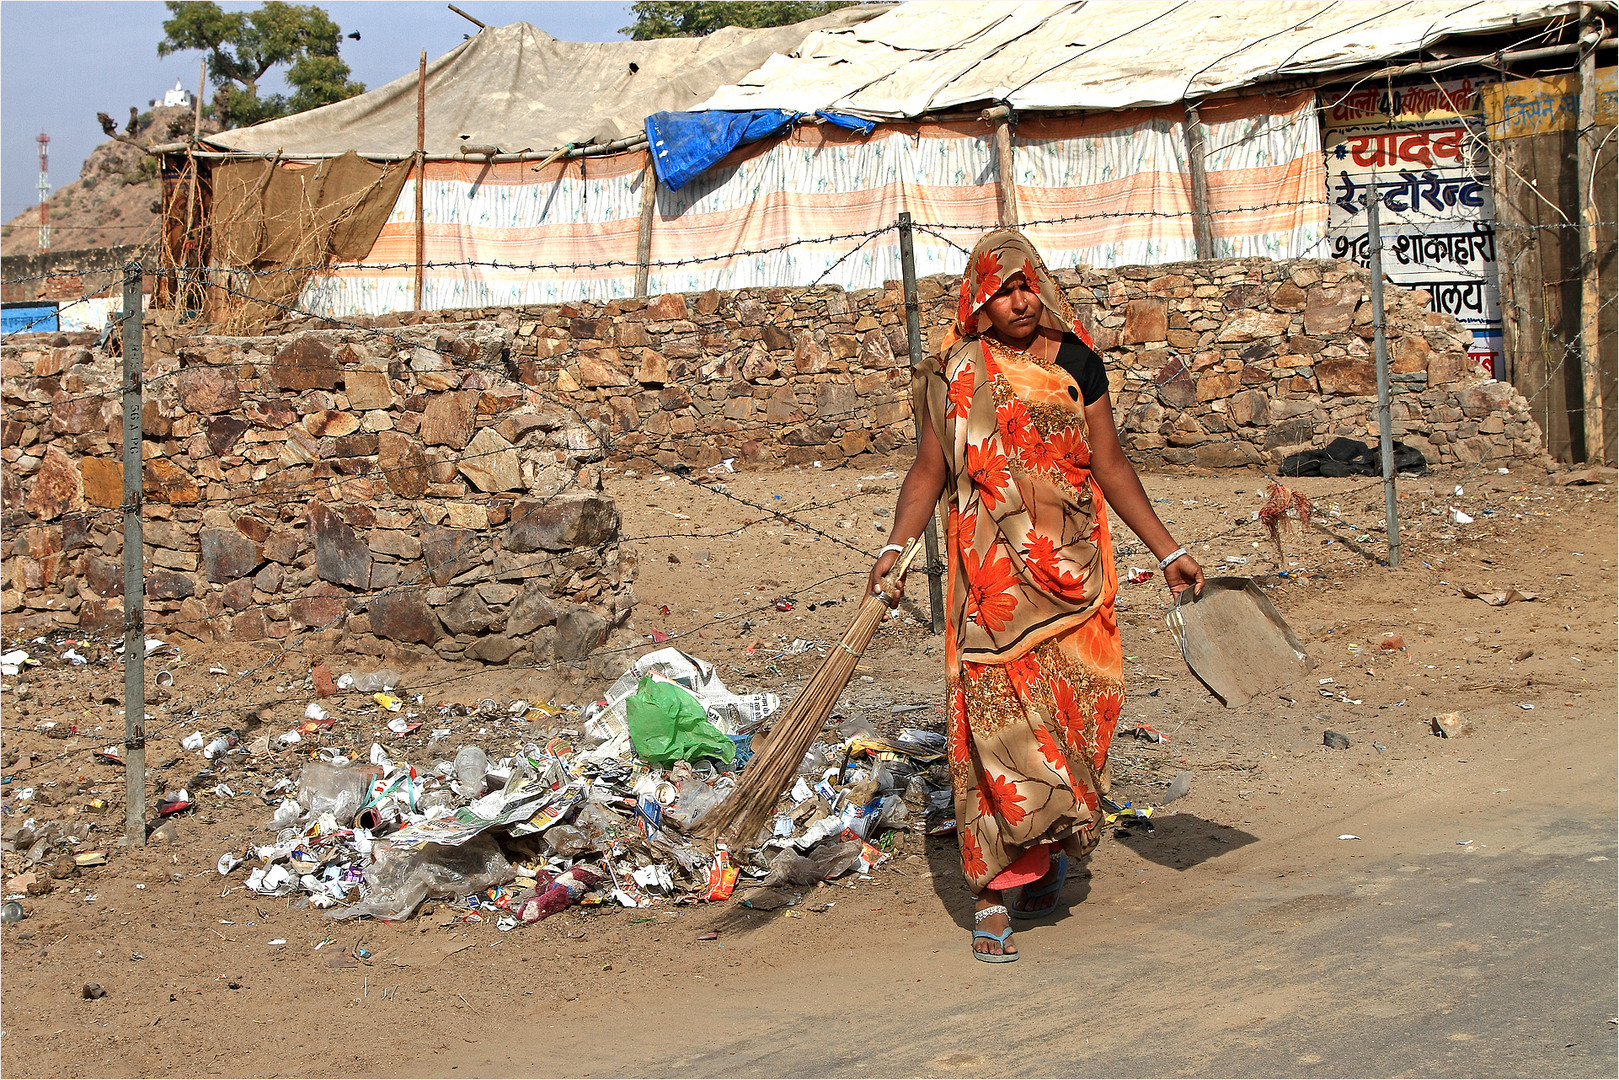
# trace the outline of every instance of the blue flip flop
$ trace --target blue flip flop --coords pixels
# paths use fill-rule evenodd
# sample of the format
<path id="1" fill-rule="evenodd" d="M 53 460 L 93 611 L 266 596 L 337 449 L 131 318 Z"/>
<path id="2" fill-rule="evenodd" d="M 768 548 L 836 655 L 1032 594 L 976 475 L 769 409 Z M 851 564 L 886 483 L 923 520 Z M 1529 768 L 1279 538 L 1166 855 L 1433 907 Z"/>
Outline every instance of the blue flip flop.
<path id="1" fill-rule="evenodd" d="M 1012 908 L 1009 913 L 1010 919 L 1021 920 L 1031 920 L 1041 918 L 1053 912 L 1059 904 L 1058 895 L 1064 886 L 1068 869 L 1068 862 L 1066 854 L 1058 855 L 1056 882 L 1032 892 L 1028 886 L 1023 889 L 1022 900 L 1034 900 L 1051 897 L 1051 904 L 1040 908 L 1026 909 Z"/>
<path id="2" fill-rule="evenodd" d="M 980 961 L 992 963 L 1016 962 L 1020 954 L 1003 952 L 999 954 L 980 952 L 974 948 L 973 955 Z M 973 942 L 981 938 L 997 942 L 1004 949 L 1007 939 L 1014 933 L 1011 925 L 999 934 L 974 929 Z M 1004 905 L 993 905 L 975 913 L 975 927 L 985 919 L 997 914 L 1010 914 Z"/>

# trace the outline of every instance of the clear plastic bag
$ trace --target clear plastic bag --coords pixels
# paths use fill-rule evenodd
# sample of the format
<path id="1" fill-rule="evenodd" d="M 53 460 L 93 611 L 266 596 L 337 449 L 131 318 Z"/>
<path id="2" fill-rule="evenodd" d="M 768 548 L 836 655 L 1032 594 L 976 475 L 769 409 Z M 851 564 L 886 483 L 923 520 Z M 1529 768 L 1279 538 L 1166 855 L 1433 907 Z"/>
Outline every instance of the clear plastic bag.
<path id="1" fill-rule="evenodd" d="M 812 783 L 818 780 L 833 764 L 828 747 L 821 743 L 816 743 L 809 748 L 796 774 Z"/>
<path id="2" fill-rule="evenodd" d="M 298 802 L 316 817 L 328 812 L 342 825 L 347 826 L 368 799 L 372 776 L 370 772 L 343 765 L 335 765 L 316 762 L 305 767 L 299 777 Z"/>
<path id="3" fill-rule="evenodd" d="M 917 771 L 916 765 L 909 761 L 876 761 L 873 766 L 873 778 L 877 783 L 879 791 L 886 795 L 902 791 Z"/>
<path id="4" fill-rule="evenodd" d="M 560 824 L 545 831 L 543 838 L 548 849 L 556 856 L 570 859 L 592 851 L 600 850 L 600 846 L 594 843 L 585 831 L 574 825 Z"/>
<path id="5" fill-rule="evenodd" d="M 874 836 L 883 830 L 894 829 L 904 829 L 908 824 L 910 812 L 904 799 L 898 795 L 885 795 L 882 800 L 881 808 L 868 829 L 868 835 Z"/>
<path id="6" fill-rule="evenodd" d="M 393 920 L 408 919 L 425 899 L 463 897 L 512 880 L 516 875 L 493 836 L 480 835 L 459 846 L 427 844 L 416 850 L 396 848 L 383 842 L 376 845 L 373 862 L 363 871 L 369 897 L 353 906 L 328 912 L 328 917 L 342 920 L 365 917 Z"/>
<path id="7" fill-rule="evenodd" d="M 386 668 L 371 672 L 353 672 L 346 675 L 350 683 L 347 688 L 364 693 L 371 693 L 394 689 L 399 683 L 402 677 L 395 671 Z M 339 679 L 339 686 L 343 689 L 343 680 Z"/>
<path id="8" fill-rule="evenodd" d="M 785 850 L 770 860 L 768 874 L 760 884 L 762 888 L 785 884 L 811 885 L 819 881 L 832 879 L 850 871 L 861 858 L 863 846 L 857 839 L 842 843 L 823 843 L 806 854 Z"/>
<path id="9" fill-rule="evenodd" d="M 708 813 L 725 801 L 734 786 L 730 783 L 711 785 L 695 780 L 690 780 L 679 785 L 676 800 L 663 811 L 663 818 L 683 831 L 687 832 Z"/>
<path id="10" fill-rule="evenodd" d="M 907 728 L 901 730 L 893 741 L 903 749 L 913 750 L 922 755 L 943 754 L 947 748 L 947 738 L 944 734 L 916 728 Z"/>

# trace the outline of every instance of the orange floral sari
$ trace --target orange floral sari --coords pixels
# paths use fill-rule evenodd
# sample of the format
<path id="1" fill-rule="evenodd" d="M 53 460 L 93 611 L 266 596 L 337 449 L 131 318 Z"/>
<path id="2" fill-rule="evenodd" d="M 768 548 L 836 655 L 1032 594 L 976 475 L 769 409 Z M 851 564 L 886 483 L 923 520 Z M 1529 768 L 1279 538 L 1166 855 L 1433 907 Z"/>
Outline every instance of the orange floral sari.
<path id="1" fill-rule="evenodd" d="M 1114 606 L 1117 585 L 1104 502 L 1090 474 L 1089 436 L 1080 388 L 1064 369 L 981 336 L 988 324 L 981 307 L 1012 274 L 1023 273 L 1043 303 L 1042 325 L 1091 341 L 1032 246 L 1016 230 L 998 230 L 980 240 L 963 281 L 957 320 L 939 358 L 918 367 L 914 391 L 918 413 L 929 418 L 946 456 L 948 591 L 946 645 L 949 753 L 964 871 L 971 891 L 1024 885 L 1045 873 L 1054 848 L 1082 857 L 1097 844 L 1101 823 L 1100 799 L 1109 789 L 1107 753 L 1123 701 L 1122 658 Z"/>

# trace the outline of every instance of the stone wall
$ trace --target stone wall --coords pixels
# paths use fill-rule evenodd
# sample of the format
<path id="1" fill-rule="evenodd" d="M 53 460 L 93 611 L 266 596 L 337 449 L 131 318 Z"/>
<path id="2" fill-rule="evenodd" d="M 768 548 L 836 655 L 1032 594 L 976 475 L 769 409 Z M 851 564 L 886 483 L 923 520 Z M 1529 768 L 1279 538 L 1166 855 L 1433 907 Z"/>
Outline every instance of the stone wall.
<path id="1" fill-rule="evenodd" d="M 907 350 L 901 289 L 893 282 L 885 290 L 757 289 L 496 311 L 429 312 L 359 321 L 372 327 L 496 318 L 506 333 L 514 376 L 599 423 L 612 456 L 705 467 L 729 456 L 748 463 L 835 461 L 872 449 L 886 451 L 912 442 Z M 1287 454 L 1344 435 L 1375 442 L 1376 404 L 1368 276 L 1353 262 L 1242 260 L 1056 272 L 1106 360 L 1122 440 L 1141 466 L 1273 464 Z M 1470 335 L 1450 317 L 1429 313 L 1421 295 L 1390 285 L 1385 296 L 1396 437 L 1421 450 L 1433 465 L 1543 456 L 1541 437 L 1520 394 L 1481 375 L 1465 355 Z M 918 282 L 927 348 L 936 346 L 954 313 L 954 279 L 939 276 Z"/>
<path id="2" fill-rule="evenodd" d="M 139 245 L 124 245 L 105 248 L 6 255 L 0 262 L 4 274 L 3 301 L 10 302 L 45 300 L 69 300 L 88 295 L 117 295 L 122 283 L 122 267 L 141 253 Z M 154 279 L 148 276 L 143 285 L 149 291 Z"/>
<path id="3" fill-rule="evenodd" d="M 410 337 L 312 332 L 277 338 L 172 340 L 149 321 L 144 412 L 144 529 L 148 626 L 155 634 L 230 641 L 279 640 L 308 629 L 330 645 L 378 655 L 422 652 L 494 662 L 573 661 L 588 657 L 631 610 L 633 560 L 618 548 L 619 512 L 600 491 L 601 442 L 540 392 L 508 377 L 505 338 L 494 324 L 463 323 L 453 335 L 426 330 Z M 122 624 L 122 477 L 116 357 L 98 354 L 62 335 L 10 338 L 2 350 L 3 392 L 4 620 L 8 634 L 65 626 L 116 631 Z"/>

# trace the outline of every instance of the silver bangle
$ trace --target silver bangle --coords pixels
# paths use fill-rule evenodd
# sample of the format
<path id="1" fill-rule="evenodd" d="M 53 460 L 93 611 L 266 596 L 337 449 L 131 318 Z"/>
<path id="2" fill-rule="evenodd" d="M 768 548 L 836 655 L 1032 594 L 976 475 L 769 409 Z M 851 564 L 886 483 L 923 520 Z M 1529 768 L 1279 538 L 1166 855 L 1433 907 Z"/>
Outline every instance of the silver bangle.
<path id="1" fill-rule="evenodd" d="M 1159 567 L 1160 571 L 1165 571 L 1169 565 L 1181 558 L 1189 555 L 1189 552 L 1183 547 L 1178 547 L 1168 556 L 1159 562 Z"/>
<path id="2" fill-rule="evenodd" d="M 881 559 L 887 552 L 903 553 L 903 546 L 896 544 L 889 544 L 880 549 L 875 558 Z"/>

